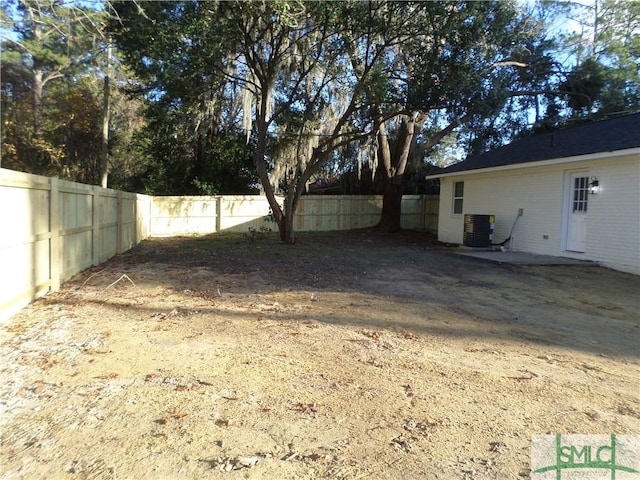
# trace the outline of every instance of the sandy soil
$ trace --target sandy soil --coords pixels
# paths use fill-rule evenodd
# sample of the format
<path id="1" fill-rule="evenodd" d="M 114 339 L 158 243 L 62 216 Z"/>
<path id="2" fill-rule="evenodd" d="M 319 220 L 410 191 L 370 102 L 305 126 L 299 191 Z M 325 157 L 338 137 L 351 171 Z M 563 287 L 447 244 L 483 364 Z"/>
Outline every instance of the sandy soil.
<path id="1" fill-rule="evenodd" d="M 638 277 L 593 266 L 514 267 L 459 256 L 420 234 L 383 235 L 360 231 L 340 234 L 308 234 L 294 247 L 280 245 L 274 237 L 250 239 L 243 235 L 149 240 L 130 252 L 78 275 L 57 292 L 39 300 L 0 326 L 0 477 L 31 479 L 318 479 L 528 479 L 531 435 L 549 433 L 640 433 L 639 341 L 640 311 Z"/>

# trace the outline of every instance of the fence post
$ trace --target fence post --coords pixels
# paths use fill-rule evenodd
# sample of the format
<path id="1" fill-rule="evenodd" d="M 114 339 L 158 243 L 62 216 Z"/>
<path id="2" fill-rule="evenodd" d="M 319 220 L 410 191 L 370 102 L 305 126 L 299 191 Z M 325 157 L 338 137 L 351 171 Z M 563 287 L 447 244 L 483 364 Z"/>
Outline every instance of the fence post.
<path id="1" fill-rule="evenodd" d="M 216 228 L 215 232 L 218 233 L 221 231 L 222 223 L 222 211 L 223 197 L 221 196 L 217 196 L 216 199 Z"/>
<path id="2" fill-rule="evenodd" d="M 156 201 L 156 196 L 149 196 L 148 207 L 150 208 L 146 209 L 148 215 L 147 232 L 147 236 L 153 236 L 154 230 L 154 215 L 156 215 L 156 210 L 154 205 Z"/>
<path id="3" fill-rule="evenodd" d="M 100 218 L 99 214 L 100 208 L 100 191 L 101 187 L 97 186 L 93 186 L 92 191 L 92 265 L 95 266 L 99 264 L 100 258 L 99 244 L 100 232 Z"/>
<path id="4" fill-rule="evenodd" d="M 116 243 L 116 253 L 118 254 L 123 253 L 123 192 L 118 190 L 117 195 L 117 221 L 116 236 L 117 234 Z"/>
<path id="5" fill-rule="evenodd" d="M 133 228 L 132 226 L 133 245 L 134 247 L 139 244 L 141 235 L 139 235 L 140 231 L 139 225 L 138 212 L 139 205 L 138 204 L 138 196 L 136 193 L 132 201 L 133 205 Z"/>
<path id="6" fill-rule="evenodd" d="M 60 208 L 59 178 L 51 176 L 50 181 L 49 216 L 50 220 L 49 227 L 50 232 L 49 259 L 50 291 L 56 291 L 60 289 L 61 276 L 60 255 L 60 230 L 59 226 Z"/>
<path id="7" fill-rule="evenodd" d="M 145 208 L 145 211 L 147 216 L 145 238 L 148 238 L 152 233 L 152 221 L 153 207 L 154 197 L 150 196 L 147 196 L 147 207 L 149 208 Z"/>

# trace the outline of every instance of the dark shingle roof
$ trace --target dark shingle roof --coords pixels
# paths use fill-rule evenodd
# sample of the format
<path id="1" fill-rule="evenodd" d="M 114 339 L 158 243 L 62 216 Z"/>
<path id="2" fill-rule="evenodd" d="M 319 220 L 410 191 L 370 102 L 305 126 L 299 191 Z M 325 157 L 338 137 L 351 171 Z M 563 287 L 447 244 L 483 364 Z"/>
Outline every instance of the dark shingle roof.
<path id="1" fill-rule="evenodd" d="M 442 174 L 471 170 L 568 157 L 640 147 L 640 113 L 609 119 L 525 138 L 482 154 L 470 157 L 459 163 L 450 166 L 442 170 Z"/>

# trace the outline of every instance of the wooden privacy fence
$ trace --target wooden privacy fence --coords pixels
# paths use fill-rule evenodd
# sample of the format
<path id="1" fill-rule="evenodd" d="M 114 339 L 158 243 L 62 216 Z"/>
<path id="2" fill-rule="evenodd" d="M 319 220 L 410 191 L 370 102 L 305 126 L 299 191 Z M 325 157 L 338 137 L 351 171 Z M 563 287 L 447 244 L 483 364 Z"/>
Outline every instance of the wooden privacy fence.
<path id="1" fill-rule="evenodd" d="M 102 262 L 115 255 L 131 248 L 148 236 L 148 218 L 152 197 L 23 173 L 0 169 L 0 268 L 0 320 L 7 318 L 34 299 L 59 288 L 60 284 L 82 270 Z"/>
<path id="2" fill-rule="evenodd" d="M 275 231 L 277 226 L 269 219 L 270 207 L 265 196 L 228 196 L 204 196 L 182 197 L 176 196 L 154 197 L 152 202 L 150 232 L 150 236 L 169 236 L 191 234 L 205 234 L 223 231 L 237 231 L 244 232 L 254 229 L 268 228 Z M 302 196 L 294 220 L 295 231 L 321 231 L 344 230 L 369 227 L 375 225 L 379 221 L 382 204 L 382 196 Z M 405 195 L 402 200 L 402 227 L 406 229 L 425 231 L 437 233 L 439 197 L 435 195 Z"/>
<path id="3" fill-rule="evenodd" d="M 269 204 L 264 196 L 156 197 L 124 192 L 8 170 L 0 168 L 0 321 L 9 317 L 34 299 L 59 288 L 60 284 L 82 270 L 102 262 L 133 247 L 148 236 L 170 236 L 213 233 L 224 231 L 248 231 L 262 228 L 277 229 L 269 219 Z M 352 229 L 372 226 L 378 221 L 382 205 L 382 196 L 306 196 L 301 198 L 294 223 L 296 231 L 323 231 Z M 402 226 L 407 229 L 437 232 L 438 196 L 407 195 L 402 198 Z"/>

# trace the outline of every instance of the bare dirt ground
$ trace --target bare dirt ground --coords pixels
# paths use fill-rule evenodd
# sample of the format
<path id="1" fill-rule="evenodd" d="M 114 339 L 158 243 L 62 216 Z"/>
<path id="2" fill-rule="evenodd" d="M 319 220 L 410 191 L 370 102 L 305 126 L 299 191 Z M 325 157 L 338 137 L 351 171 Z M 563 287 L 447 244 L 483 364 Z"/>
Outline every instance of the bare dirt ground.
<path id="1" fill-rule="evenodd" d="M 531 435 L 550 433 L 640 433 L 639 338 L 639 278 L 593 266 L 516 266 L 494 264 L 457 255 L 420 234 L 383 235 L 360 231 L 338 234 L 307 234 L 293 247 L 279 244 L 274 236 L 251 241 L 243 235 L 148 240 L 132 251 L 76 276 L 58 292 L 38 300 L 0 327 L 0 477 L 31 479 L 317 479 L 528 479 Z"/>

